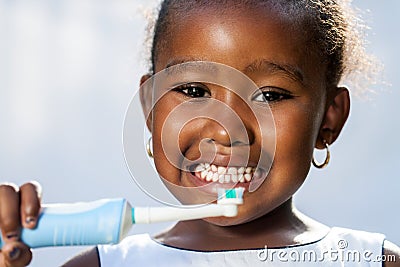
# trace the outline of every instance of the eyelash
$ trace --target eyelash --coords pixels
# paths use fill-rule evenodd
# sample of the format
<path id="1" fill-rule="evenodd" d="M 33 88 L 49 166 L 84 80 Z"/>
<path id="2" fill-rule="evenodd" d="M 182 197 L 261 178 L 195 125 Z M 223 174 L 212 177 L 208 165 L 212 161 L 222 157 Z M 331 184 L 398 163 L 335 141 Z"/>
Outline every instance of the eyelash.
<path id="1" fill-rule="evenodd" d="M 283 89 L 272 87 L 264 87 L 259 89 L 261 92 L 256 95 L 251 99 L 254 101 L 271 103 L 274 102 L 284 101 L 282 100 L 292 99 L 294 96 L 290 93 Z M 256 99 L 260 97 L 261 95 L 262 99 Z"/>
<path id="2" fill-rule="evenodd" d="M 180 86 L 179 86 L 173 90 L 179 92 L 189 97 L 194 98 L 209 97 L 212 95 L 211 94 L 207 87 L 201 84 L 184 84 Z"/>
<path id="3" fill-rule="evenodd" d="M 292 99 L 294 96 L 290 93 L 285 90 L 280 88 L 270 87 L 263 87 L 258 90 L 262 92 L 258 92 L 252 99 L 253 101 L 270 103 L 277 102 L 288 99 Z M 173 90 L 192 98 L 197 98 L 210 97 L 211 93 L 205 85 L 193 83 L 194 84 L 184 84 L 177 87 Z M 257 99 L 261 97 L 263 99 Z"/>

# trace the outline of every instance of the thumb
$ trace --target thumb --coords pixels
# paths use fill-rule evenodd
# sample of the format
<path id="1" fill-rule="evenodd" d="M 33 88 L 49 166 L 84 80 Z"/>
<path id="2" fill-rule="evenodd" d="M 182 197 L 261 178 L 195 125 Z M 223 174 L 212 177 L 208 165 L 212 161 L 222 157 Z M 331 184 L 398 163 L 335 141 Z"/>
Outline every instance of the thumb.
<path id="1" fill-rule="evenodd" d="M 23 243 L 14 241 L 15 242 L 9 242 L 4 245 L 1 252 L 0 257 L 0 267 L 19 267 L 26 266 L 31 262 L 32 258 L 32 253 L 29 247 L 24 244 Z"/>

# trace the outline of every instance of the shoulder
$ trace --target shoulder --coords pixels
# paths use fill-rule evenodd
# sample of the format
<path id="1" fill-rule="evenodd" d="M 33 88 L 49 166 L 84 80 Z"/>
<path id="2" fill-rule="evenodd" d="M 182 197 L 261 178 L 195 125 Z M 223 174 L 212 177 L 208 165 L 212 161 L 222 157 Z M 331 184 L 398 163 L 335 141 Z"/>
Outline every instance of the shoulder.
<path id="1" fill-rule="evenodd" d="M 342 228 L 335 227 L 331 229 L 337 234 L 337 235 L 345 240 L 347 245 L 347 241 L 358 243 L 364 249 L 372 250 L 376 250 L 372 255 L 368 254 L 374 262 L 383 262 L 382 266 L 387 267 L 400 267 L 400 249 L 397 245 L 385 239 L 387 238 L 382 234 Z"/>
<path id="2" fill-rule="evenodd" d="M 385 240 L 384 245 L 384 254 L 385 260 L 383 266 L 388 267 L 400 267 L 400 248 L 396 245 L 389 241 Z"/>
<path id="3" fill-rule="evenodd" d="M 62 267 L 76 267 L 80 266 L 91 267 L 98 267 L 102 266 L 102 263 L 107 265 L 109 260 L 115 261 L 119 260 L 123 261 L 126 260 L 127 255 L 131 255 L 138 254 L 137 252 L 143 249 L 148 249 L 150 245 L 152 240 L 146 233 L 142 235 L 135 235 L 129 236 L 123 240 L 119 244 L 113 245 L 100 245 L 85 251 L 75 256 L 64 264 L 63 263 Z M 126 253 L 128 251 L 131 253 Z"/>
<path id="4" fill-rule="evenodd" d="M 64 264 L 63 263 L 62 267 L 77 267 L 81 266 L 92 267 L 100 267 L 99 255 L 97 247 L 95 247 L 81 253 L 74 257 Z"/>
<path id="5" fill-rule="evenodd" d="M 163 246 L 155 241 L 147 234 L 141 234 L 137 235 L 132 235 L 125 238 L 119 243 L 114 245 L 100 245 L 97 247 L 98 251 L 99 259 L 101 266 L 132 266 L 133 263 L 137 264 L 137 266 L 149 266 L 149 262 L 157 261 L 158 257 L 164 258 L 168 254 L 168 250 Z"/>
<path id="6" fill-rule="evenodd" d="M 349 245 L 353 244 L 360 245 L 368 247 L 373 246 L 378 248 L 381 250 L 386 237 L 384 234 L 364 231 L 338 227 L 333 227 L 330 232 L 331 236 L 335 237 L 338 242 L 341 241 Z"/>

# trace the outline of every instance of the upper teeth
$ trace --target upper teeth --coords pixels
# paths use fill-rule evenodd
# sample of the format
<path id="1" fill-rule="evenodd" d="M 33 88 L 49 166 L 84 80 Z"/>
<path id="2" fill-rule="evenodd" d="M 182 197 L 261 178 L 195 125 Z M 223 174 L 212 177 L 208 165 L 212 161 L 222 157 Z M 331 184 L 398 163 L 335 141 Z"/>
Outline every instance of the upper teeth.
<path id="1" fill-rule="evenodd" d="M 214 182 L 225 183 L 250 182 L 252 178 L 256 168 L 250 167 L 227 167 L 219 166 L 212 164 L 204 163 L 200 163 L 195 167 L 194 171 L 196 176 L 201 179 L 209 182 L 213 181 Z"/>

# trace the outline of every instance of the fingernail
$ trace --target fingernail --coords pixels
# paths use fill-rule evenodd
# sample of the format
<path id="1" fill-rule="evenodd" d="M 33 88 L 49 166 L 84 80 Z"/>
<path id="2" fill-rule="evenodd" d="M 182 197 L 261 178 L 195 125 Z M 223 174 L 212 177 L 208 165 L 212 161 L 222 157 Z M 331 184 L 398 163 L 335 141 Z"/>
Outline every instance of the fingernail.
<path id="1" fill-rule="evenodd" d="M 19 238 L 18 237 L 18 233 L 14 232 L 12 232 L 7 234 L 6 235 L 7 239 Z"/>
<path id="2" fill-rule="evenodd" d="M 13 249 L 9 254 L 10 259 L 13 260 L 17 259 L 19 257 L 20 253 L 20 249 L 16 247 L 13 248 Z"/>
<path id="3" fill-rule="evenodd" d="M 26 224 L 30 224 L 35 222 L 36 221 L 34 217 L 27 217 L 25 220 Z"/>

